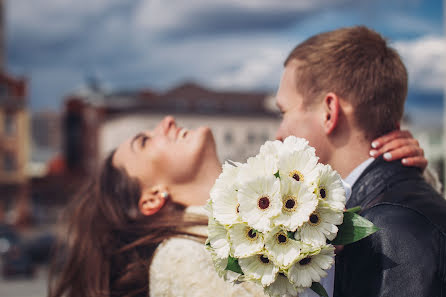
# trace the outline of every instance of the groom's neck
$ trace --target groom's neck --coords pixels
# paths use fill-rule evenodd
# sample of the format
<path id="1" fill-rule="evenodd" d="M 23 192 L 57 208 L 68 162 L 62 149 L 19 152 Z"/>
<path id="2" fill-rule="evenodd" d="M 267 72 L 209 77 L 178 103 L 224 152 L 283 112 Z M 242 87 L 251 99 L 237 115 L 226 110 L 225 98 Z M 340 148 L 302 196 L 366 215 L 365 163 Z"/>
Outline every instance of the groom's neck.
<path id="1" fill-rule="evenodd" d="M 342 178 L 346 178 L 353 170 L 363 162 L 370 158 L 369 152 L 370 150 L 370 142 L 366 140 L 362 137 L 358 136 L 359 137 L 351 137 L 348 142 L 344 143 L 342 146 L 338 146 L 333 149 L 330 159 L 326 162 L 329 164 L 340 174 Z"/>

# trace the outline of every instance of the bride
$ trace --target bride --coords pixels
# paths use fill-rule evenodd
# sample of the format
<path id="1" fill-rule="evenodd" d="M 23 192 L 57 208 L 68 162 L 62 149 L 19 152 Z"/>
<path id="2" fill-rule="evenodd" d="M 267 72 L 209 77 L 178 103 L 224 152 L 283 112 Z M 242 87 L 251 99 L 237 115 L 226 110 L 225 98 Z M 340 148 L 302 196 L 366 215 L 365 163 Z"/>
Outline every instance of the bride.
<path id="1" fill-rule="evenodd" d="M 192 131 L 178 127 L 172 117 L 166 117 L 154 130 L 140 133 L 123 143 L 107 157 L 99 174 L 73 201 L 67 210 L 68 226 L 64 240 L 63 266 L 58 270 L 56 264 L 50 274 L 50 297 L 127 296 L 263 296 L 263 289 L 250 283 L 233 286 L 219 278 L 203 245 L 206 235 L 207 219 L 198 206 L 204 205 L 214 182 L 221 172 L 221 165 L 217 157 L 215 143 L 211 131 L 205 126 Z M 401 148 L 399 144 L 387 146 L 395 150 Z M 403 157 L 408 157 L 419 154 L 410 153 Z M 409 148 L 416 145 L 404 144 Z M 419 150 L 406 150 L 414 152 Z"/>

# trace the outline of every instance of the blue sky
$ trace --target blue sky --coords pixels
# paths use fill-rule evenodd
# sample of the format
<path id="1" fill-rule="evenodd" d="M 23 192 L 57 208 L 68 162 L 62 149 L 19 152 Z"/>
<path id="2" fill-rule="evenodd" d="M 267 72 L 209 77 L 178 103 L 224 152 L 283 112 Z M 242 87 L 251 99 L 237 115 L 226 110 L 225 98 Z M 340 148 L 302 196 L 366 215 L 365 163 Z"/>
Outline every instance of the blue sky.
<path id="1" fill-rule="evenodd" d="M 350 25 L 364 24 L 378 31 L 388 38 L 401 54 L 409 72 L 411 91 L 418 93 L 441 93 L 443 89 L 445 69 L 445 44 L 443 18 L 443 3 L 439 0 L 284 0 L 280 1 L 266 0 L 131 0 L 7 0 L 7 12 L 8 70 L 17 75 L 26 75 L 30 80 L 30 105 L 33 110 L 60 110 L 64 95 L 83 87 L 87 78 L 96 77 L 109 90 L 140 88 L 152 88 L 162 91 L 184 81 L 194 81 L 215 89 L 262 90 L 274 92 L 279 81 L 284 58 L 296 44 L 316 33 Z"/>

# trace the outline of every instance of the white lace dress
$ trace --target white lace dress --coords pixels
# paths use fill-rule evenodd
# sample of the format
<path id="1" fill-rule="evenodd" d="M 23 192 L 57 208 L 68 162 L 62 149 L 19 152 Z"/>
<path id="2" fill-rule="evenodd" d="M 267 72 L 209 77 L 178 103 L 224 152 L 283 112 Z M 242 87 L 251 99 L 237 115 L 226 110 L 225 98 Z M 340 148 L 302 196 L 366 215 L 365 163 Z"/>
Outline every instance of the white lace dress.
<path id="1" fill-rule="evenodd" d="M 244 297 L 265 296 L 262 288 L 250 283 L 246 283 L 235 285 L 226 282 L 218 276 L 215 270 L 211 259 L 204 247 L 202 243 L 190 239 L 182 238 L 172 238 L 163 242 L 157 249 L 154 255 L 150 269 L 150 297 L 194 297 L 225 296 Z"/>
<path id="2" fill-rule="evenodd" d="M 155 251 L 150 268 L 150 278 L 149 283 L 150 297 L 221 297 L 245 297 L 266 296 L 263 292 L 262 288 L 252 283 L 245 283 L 233 285 L 225 281 L 218 276 L 215 270 L 209 253 L 206 251 L 203 243 L 193 239 L 174 237 L 162 242 Z M 198 228 L 192 230 L 193 233 L 206 235 L 206 227 Z M 188 208 L 188 212 L 201 213 L 199 210 Z"/>

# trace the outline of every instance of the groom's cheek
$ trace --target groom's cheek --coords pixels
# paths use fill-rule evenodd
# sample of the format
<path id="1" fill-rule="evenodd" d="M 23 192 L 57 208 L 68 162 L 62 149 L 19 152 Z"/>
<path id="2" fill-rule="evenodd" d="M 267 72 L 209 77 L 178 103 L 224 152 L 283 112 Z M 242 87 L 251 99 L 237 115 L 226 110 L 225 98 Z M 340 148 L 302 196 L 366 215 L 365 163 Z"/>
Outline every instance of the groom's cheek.
<path id="1" fill-rule="evenodd" d="M 284 119 L 283 118 L 278 129 L 275 136 L 276 140 L 278 140 L 282 141 L 288 136 L 290 136 L 289 130 L 287 127 L 287 125 Z"/>

